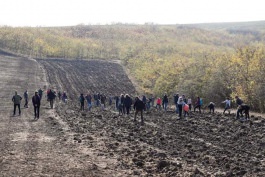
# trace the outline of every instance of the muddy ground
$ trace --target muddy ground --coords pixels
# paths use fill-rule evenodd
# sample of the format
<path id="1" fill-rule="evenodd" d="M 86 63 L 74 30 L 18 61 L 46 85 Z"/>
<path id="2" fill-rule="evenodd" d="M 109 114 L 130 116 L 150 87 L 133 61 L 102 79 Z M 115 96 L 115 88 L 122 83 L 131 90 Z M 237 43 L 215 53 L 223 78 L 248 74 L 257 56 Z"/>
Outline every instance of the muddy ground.
<path id="1" fill-rule="evenodd" d="M 251 121 L 241 122 L 235 119 L 235 115 L 224 115 L 220 113 L 212 114 L 206 113 L 202 114 L 194 113 L 186 119 L 179 119 L 172 109 L 167 112 L 153 110 L 144 114 L 145 124 L 141 125 L 139 121 L 133 123 L 133 113 L 125 116 L 119 116 L 113 105 L 103 111 L 94 106 L 91 112 L 79 110 L 77 98 L 81 92 L 99 92 L 114 95 L 125 93 L 135 94 L 135 89 L 118 62 L 92 61 L 34 60 L 0 55 L 1 62 L 0 69 L 1 76 L 0 107 L 1 120 L 0 125 L 1 140 L 0 151 L 0 164 L 1 176 L 265 176 L 265 131 L 264 118 L 259 116 L 251 117 Z M 29 90 L 31 97 L 34 90 L 44 86 L 67 92 L 70 98 L 69 102 L 65 104 L 56 99 L 55 109 L 50 109 L 45 98 L 42 102 L 41 111 L 41 118 L 37 121 L 33 121 L 33 108 L 23 109 L 21 116 L 12 117 L 12 107 L 11 98 L 14 90 L 18 90 L 21 95 L 25 89 Z"/>

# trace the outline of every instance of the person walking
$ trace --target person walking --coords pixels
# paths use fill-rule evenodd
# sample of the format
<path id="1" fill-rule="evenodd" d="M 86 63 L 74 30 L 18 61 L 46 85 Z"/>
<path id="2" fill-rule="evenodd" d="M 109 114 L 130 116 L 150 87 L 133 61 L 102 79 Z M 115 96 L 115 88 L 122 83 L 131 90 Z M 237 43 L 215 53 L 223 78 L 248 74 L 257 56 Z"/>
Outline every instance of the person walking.
<path id="1" fill-rule="evenodd" d="M 147 101 L 147 99 L 145 95 L 143 95 L 142 98 L 142 100 L 145 105 L 145 107 L 144 111 L 146 111 L 147 105 L 146 107 Z"/>
<path id="2" fill-rule="evenodd" d="M 106 98 L 105 94 L 102 94 L 100 97 L 101 110 L 105 110 L 106 106 L 106 102 L 107 98 Z"/>
<path id="3" fill-rule="evenodd" d="M 243 116 L 242 109 L 241 105 L 243 104 L 243 100 L 241 99 L 237 96 L 235 96 L 237 107 L 238 105 L 236 116 L 236 118 L 239 118 L 239 113 L 241 116 L 242 118 Z"/>
<path id="4" fill-rule="evenodd" d="M 66 102 L 67 104 L 68 98 L 65 90 L 62 95 L 62 100 L 65 104 Z"/>
<path id="5" fill-rule="evenodd" d="M 125 114 L 125 105 L 124 104 L 125 98 L 124 94 L 121 94 L 120 101 L 120 106 L 122 109 L 122 114 Z"/>
<path id="6" fill-rule="evenodd" d="M 50 88 L 47 92 L 47 96 L 49 103 L 50 101 L 50 106 L 52 110 L 54 106 L 54 100 L 56 97 L 56 96 L 55 92 L 51 89 Z M 41 101 L 41 97 L 39 94 L 40 99 Z M 39 91 L 38 93 L 40 93 Z"/>
<path id="7" fill-rule="evenodd" d="M 224 103 L 225 103 L 225 108 L 223 112 L 224 115 L 227 109 L 229 114 L 230 114 L 231 102 L 230 98 L 228 96 L 225 101 L 221 102 Z"/>
<path id="8" fill-rule="evenodd" d="M 192 101 L 190 97 L 189 96 L 187 103 L 189 107 L 190 112 L 192 108 Z"/>
<path id="9" fill-rule="evenodd" d="M 178 104 L 179 94 L 178 93 L 174 95 L 174 101 L 176 108 L 176 110 L 175 110 L 177 114 L 179 113 Z"/>
<path id="10" fill-rule="evenodd" d="M 41 100 L 39 94 L 38 96 L 38 91 L 36 91 L 34 96 L 32 97 L 32 101 L 34 109 L 34 119 L 39 119 L 40 107 Z"/>
<path id="11" fill-rule="evenodd" d="M 115 96 L 115 102 L 116 110 L 119 110 L 119 96 Z"/>
<path id="12" fill-rule="evenodd" d="M 85 98 L 87 102 L 88 106 L 88 111 L 90 111 L 92 106 L 92 97 L 90 93 L 88 93 Z"/>
<path id="13" fill-rule="evenodd" d="M 41 88 L 38 90 L 38 94 L 40 98 L 40 101 L 42 99 L 43 91 Z"/>
<path id="14" fill-rule="evenodd" d="M 166 93 L 165 94 L 163 98 L 163 107 L 165 111 L 167 111 L 168 101 L 168 97 Z"/>
<path id="15" fill-rule="evenodd" d="M 135 98 L 134 108 L 135 112 L 134 121 L 136 121 L 137 115 L 140 111 L 141 117 L 141 122 L 143 125 L 144 121 L 143 116 L 143 112 L 145 108 L 145 105 L 142 100 L 138 99 L 140 98 L 138 97 Z"/>
<path id="16" fill-rule="evenodd" d="M 110 94 L 108 98 L 110 108 L 112 106 L 113 98 L 111 94 Z"/>
<path id="17" fill-rule="evenodd" d="M 83 95 L 83 93 L 81 93 L 79 99 L 80 105 L 81 103 L 80 110 L 83 111 L 84 111 L 84 103 L 85 99 Z"/>
<path id="18" fill-rule="evenodd" d="M 156 102 L 156 109 L 159 109 L 160 111 L 161 107 L 161 102 L 162 102 L 160 97 L 159 97 Z"/>
<path id="19" fill-rule="evenodd" d="M 154 106 L 154 100 L 155 102 L 154 97 L 152 93 L 149 99 L 151 104 L 151 108 L 155 107 Z"/>
<path id="20" fill-rule="evenodd" d="M 124 101 L 124 105 L 126 110 L 127 115 L 131 114 L 130 113 L 130 108 L 132 103 L 131 100 L 130 96 L 127 94 L 126 93 Z"/>
<path id="21" fill-rule="evenodd" d="M 21 115 L 21 111 L 20 106 L 22 98 L 21 96 L 17 94 L 17 91 L 15 91 L 15 94 L 12 98 L 12 102 L 14 103 L 14 107 L 13 116 L 15 116 L 16 112 L 16 107 L 18 107 L 19 113 L 19 115 Z"/>
<path id="22" fill-rule="evenodd" d="M 183 108 L 184 114 L 184 118 L 186 118 L 187 114 L 189 117 L 189 105 L 184 103 Z"/>
<path id="23" fill-rule="evenodd" d="M 182 112 L 184 103 L 185 104 L 183 99 L 184 98 L 180 96 L 177 103 L 178 105 L 179 114 L 179 118 L 182 118 Z"/>
<path id="24" fill-rule="evenodd" d="M 24 108 L 28 108 L 28 94 L 27 89 L 24 93 L 24 97 L 25 101 Z"/>
<path id="25" fill-rule="evenodd" d="M 201 101 L 200 97 L 197 97 L 197 99 L 195 103 L 194 111 L 195 113 L 196 109 L 197 107 L 199 109 L 199 113 L 201 113 Z"/>

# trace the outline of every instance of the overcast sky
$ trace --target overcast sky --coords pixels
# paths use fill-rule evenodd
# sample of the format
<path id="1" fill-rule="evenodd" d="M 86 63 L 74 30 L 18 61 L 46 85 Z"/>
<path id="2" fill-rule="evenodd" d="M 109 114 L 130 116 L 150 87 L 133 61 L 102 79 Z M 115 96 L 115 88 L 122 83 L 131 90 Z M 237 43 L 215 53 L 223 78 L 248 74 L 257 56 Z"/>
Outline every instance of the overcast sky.
<path id="1" fill-rule="evenodd" d="M 254 21 L 265 20 L 265 12 L 263 2 L 263 0 L 179 0 L 0 0 L 0 25 L 17 26 L 65 26 L 83 24 L 101 24 L 124 23 L 144 24 L 152 22 L 156 24 L 177 24 L 200 23 Z"/>

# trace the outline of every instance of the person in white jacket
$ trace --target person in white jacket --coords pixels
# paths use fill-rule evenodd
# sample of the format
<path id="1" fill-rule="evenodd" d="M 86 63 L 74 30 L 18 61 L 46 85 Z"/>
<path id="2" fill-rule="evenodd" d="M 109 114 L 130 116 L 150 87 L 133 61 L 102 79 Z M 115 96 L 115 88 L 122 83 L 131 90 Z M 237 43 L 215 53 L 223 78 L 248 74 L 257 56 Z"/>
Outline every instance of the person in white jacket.
<path id="1" fill-rule="evenodd" d="M 179 97 L 177 104 L 178 104 L 179 115 L 180 119 L 182 116 L 182 112 L 183 106 L 185 103 L 182 97 Z"/>
<path id="2" fill-rule="evenodd" d="M 221 102 L 224 103 L 225 103 L 225 108 L 223 112 L 224 115 L 227 109 L 230 115 L 231 101 L 228 96 L 225 101 Z"/>

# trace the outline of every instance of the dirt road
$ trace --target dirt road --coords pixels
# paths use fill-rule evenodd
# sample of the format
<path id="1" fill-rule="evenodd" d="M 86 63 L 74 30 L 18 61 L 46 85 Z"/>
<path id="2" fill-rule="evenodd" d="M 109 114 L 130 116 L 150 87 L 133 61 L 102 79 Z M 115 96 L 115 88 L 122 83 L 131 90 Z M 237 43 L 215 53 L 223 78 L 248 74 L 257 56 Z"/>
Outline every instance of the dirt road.
<path id="1" fill-rule="evenodd" d="M 31 98 L 35 90 L 46 85 L 46 78 L 39 64 L 35 61 L 22 58 L 17 58 L 4 56 L 0 56 L 1 63 L 0 68 L 0 85 L 1 89 L 0 96 L 0 118 L 1 116 L 0 129 L 1 140 L 0 147 L 0 166 L 1 176 L 103 176 L 107 170 L 103 173 L 87 156 L 79 152 L 80 145 L 74 142 L 71 138 L 72 134 L 64 123 L 60 124 L 56 119 L 54 114 L 54 110 L 51 110 L 45 100 L 42 101 L 41 112 L 40 120 L 33 120 L 33 108 L 30 100 L 29 103 L 29 108 L 25 109 L 23 107 L 21 116 L 13 116 L 13 105 L 11 101 L 12 96 L 16 89 L 23 98 L 23 92 L 28 89 L 30 97 Z M 22 99 L 22 108 L 24 103 Z"/>

